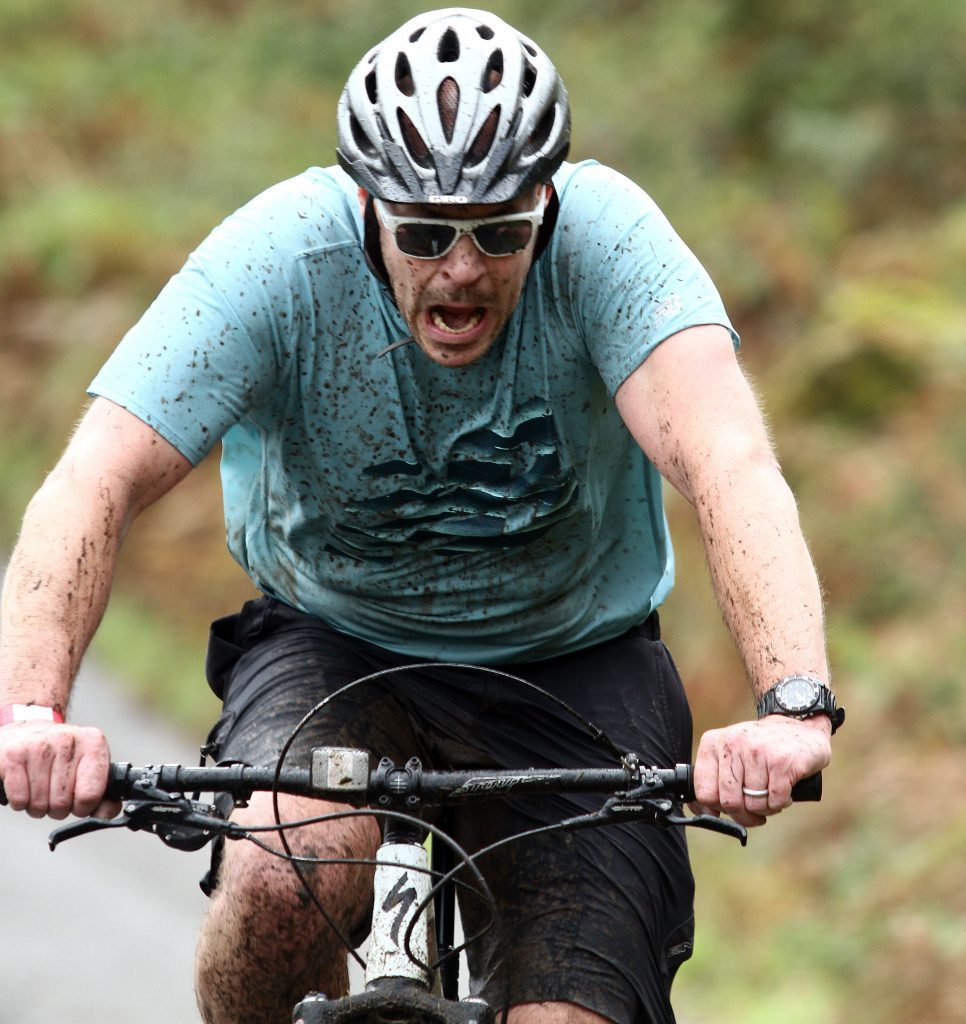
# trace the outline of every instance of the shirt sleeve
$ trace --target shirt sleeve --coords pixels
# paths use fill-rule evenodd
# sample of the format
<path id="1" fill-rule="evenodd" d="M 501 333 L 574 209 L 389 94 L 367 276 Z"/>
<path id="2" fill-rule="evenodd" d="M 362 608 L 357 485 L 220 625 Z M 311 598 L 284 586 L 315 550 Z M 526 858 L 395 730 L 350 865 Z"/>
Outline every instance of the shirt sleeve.
<path id="1" fill-rule="evenodd" d="M 89 392 L 119 404 L 153 427 L 195 465 L 210 451 L 228 429 L 263 404 L 280 388 L 293 355 L 309 288 L 298 253 L 307 245 L 318 245 L 319 239 L 304 236 L 325 218 L 321 210 L 309 219 L 303 199 L 291 183 L 282 183 L 252 201 L 216 228 L 168 283 L 138 323 L 125 336 L 90 385 Z"/>
<path id="2" fill-rule="evenodd" d="M 569 303 L 591 360 L 595 363 L 611 395 L 663 340 L 688 327 L 715 323 L 728 329 L 736 346 L 740 342 L 711 278 L 650 197 L 631 181 L 617 172 L 595 164 L 583 164 L 563 183 L 560 216 L 555 232 L 555 262 L 558 294 Z"/>

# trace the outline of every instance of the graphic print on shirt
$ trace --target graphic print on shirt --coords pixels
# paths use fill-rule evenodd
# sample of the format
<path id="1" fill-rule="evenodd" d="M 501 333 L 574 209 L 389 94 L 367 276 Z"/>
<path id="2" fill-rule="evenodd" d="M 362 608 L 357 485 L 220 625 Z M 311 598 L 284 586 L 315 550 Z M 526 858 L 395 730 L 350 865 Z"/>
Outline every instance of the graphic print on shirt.
<path id="1" fill-rule="evenodd" d="M 556 523 L 576 512 L 577 481 L 573 468 L 565 464 L 554 418 L 544 400 L 531 400 L 519 410 L 513 426 L 506 434 L 488 427 L 463 433 L 453 444 L 440 473 L 425 465 L 397 460 L 369 466 L 363 475 L 374 480 L 397 481 L 396 489 L 346 508 L 347 517 L 334 529 L 329 547 L 334 553 L 365 561 L 391 561 L 399 545 L 416 543 L 442 551 L 465 552 L 488 548 L 504 548 L 529 543 Z"/>

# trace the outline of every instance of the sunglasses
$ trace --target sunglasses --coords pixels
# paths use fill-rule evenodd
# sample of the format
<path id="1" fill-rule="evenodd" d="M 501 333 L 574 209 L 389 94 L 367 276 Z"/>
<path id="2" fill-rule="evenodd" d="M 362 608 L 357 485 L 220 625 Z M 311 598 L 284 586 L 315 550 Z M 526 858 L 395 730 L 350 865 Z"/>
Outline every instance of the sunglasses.
<path id="1" fill-rule="evenodd" d="M 543 222 L 546 202 L 545 190 L 541 189 L 536 207 L 530 212 L 504 214 L 476 219 L 428 219 L 392 215 L 381 200 L 374 197 L 374 204 L 382 223 L 392 233 L 398 249 L 407 256 L 418 259 L 438 259 L 446 255 L 463 235 L 469 235 L 482 253 L 492 257 L 504 257 L 520 252 L 529 244 L 535 228 Z"/>

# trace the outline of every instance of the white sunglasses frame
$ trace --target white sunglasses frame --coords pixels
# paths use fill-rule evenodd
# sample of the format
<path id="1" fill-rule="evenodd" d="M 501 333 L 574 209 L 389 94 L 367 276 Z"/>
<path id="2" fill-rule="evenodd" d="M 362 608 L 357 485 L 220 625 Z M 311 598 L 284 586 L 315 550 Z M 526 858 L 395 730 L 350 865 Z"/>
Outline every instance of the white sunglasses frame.
<path id="1" fill-rule="evenodd" d="M 389 231 L 399 252 L 408 259 L 427 260 L 441 259 L 453 249 L 463 235 L 468 235 L 481 253 L 489 258 L 503 258 L 521 253 L 534 237 L 534 230 L 525 246 L 513 252 L 498 254 L 489 253 L 481 246 L 474 232 L 477 227 L 508 222 L 527 221 L 533 229 L 538 229 L 542 223 L 546 208 L 546 191 L 541 187 L 536 207 L 531 211 L 511 212 L 475 219 L 454 219 L 426 217 L 397 216 L 391 213 L 381 199 L 373 197 L 374 206 L 384 227 Z M 413 255 L 400 248 L 396 236 L 397 229 L 408 224 L 427 224 L 454 227 L 456 233 L 450 245 L 439 253 L 429 256 Z"/>

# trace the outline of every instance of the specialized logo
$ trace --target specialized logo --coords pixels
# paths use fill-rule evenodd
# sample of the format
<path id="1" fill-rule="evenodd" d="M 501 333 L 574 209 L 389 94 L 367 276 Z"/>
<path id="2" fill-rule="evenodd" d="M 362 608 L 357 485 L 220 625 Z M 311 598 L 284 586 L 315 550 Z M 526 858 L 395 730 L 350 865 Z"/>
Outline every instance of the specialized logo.
<path id="1" fill-rule="evenodd" d="M 393 944 L 398 948 L 400 944 L 399 939 L 399 933 L 401 925 L 406 918 L 417 896 L 416 887 L 409 881 L 409 874 L 406 870 L 399 878 L 384 900 L 382 910 L 387 913 L 395 907 L 399 908 L 391 926 L 390 933 Z"/>

